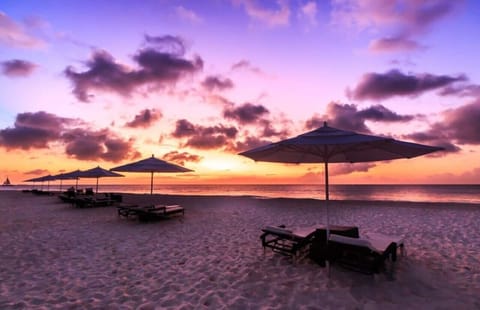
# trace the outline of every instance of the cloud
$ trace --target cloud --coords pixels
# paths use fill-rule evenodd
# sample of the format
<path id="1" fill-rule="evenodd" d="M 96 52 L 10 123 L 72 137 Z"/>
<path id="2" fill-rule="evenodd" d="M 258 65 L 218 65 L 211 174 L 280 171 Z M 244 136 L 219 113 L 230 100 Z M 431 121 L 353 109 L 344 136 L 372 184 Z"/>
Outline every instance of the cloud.
<path id="1" fill-rule="evenodd" d="M 33 73 L 37 66 L 33 63 L 28 61 L 15 59 L 15 60 L 0 62 L 0 66 L 2 67 L 2 71 L 4 75 L 11 77 L 26 77 Z"/>
<path id="2" fill-rule="evenodd" d="M 45 42 L 35 37 L 28 33 L 28 29 L 26 29 L 17 23 L 4 13 L 5 12 L 0 11 L 0 43 L 6 46 L 15 48 L 36 49 L 45 46 Z"/>
<path id="3" fill-rule="evenodd" d="M 223 112 L 223 116 L 228 119 L 232 119 L 238 121 L 241 125 L 253 123 L 269 113 L 269 110 L 262 105 L 255 105 L 250 103 L 246 103 L 236 107 L 227 107 Z"/>
<path id="4" fill-rule="evenodd" d="M 24 174 L 29 175 L 44 175 L 49 174 L 49 171 L 45 169 L 33 169 L 35 170 L 30 170 L 26 172 L 24 172 Z"/>
<path id="5" fill-rule="evenodd" d="M 317 12 L 317 5 L 315 1 L 309 1 L 303 5 L 300 6 L 299 13 L 298 15 L 301 20 L 305 21 L 308 26 L 312 27 L 316 27 L 317 25 L 317 18 L 316 20 Z"/>
<path id="6" fill-rule="evenodd" d="M 341 128 L 339 129 L 354 131 L 362 133 L 372 133 L 365 123 L 365 121 L 382 122 L 390 123 L 391 122 L 407 122 L 413 120 L 421 115 L 400 115 L 381 105 L 376 105 L 363 109 L 359 110 L 357 106 L 353 104 L 341 104 L 336 102 L 332 102 L 327 105 L 325 114 L 321 115 L 315 115 L 305 122 L 305 128 L 311 130 L 323 126 L 324 122 L 327 122 L 329 126 Z"/>
<path id="7" fill-rule="evenodd" d="M 66 125 L 76 124 L 78 121 L 73 119 L 63 118 L 57 116 L 43 111 L 33 113 L 29 112 L 18 114 L 13 128 L 8 128 L 0 130 L 0 145 L 9 150 L 12 149 L 22 149 L 26 150 L 40 148 L 47 148 L 50 142 L 58 140 Z"/>
<path id="8" fill-rule="evenodd" d="M 232 0 L 233 3 L 244 7 L 247 14 L 251 19 L 258 21 L 265 24 L 269 27 L 285 26 L 289 25 L 290 11 L 287 0 L 277 0 L 276 2 L 277 6 L 274 8 L 267 8 L 263 7 L 255 0 Z M 260 2 L 264 4 L 268 2 Z"/>
<path id="9" fill-rule="evenodd" d="M 151 126 L 154 122 L 158 120 L 162 117 L 162 113 L 160 111 L 153 109 L 145 109 L 135 116 L 133 120 L 125 124 L 126 127 L 135 128 L 146 128 Z"/>
<path id="10" fill-rule="evenodd" d="M 96 131 L 87 129 L 77 128 L 67 131 L 62 135 L 62 139 L 66 145 L 65 149 L 67 154 L 72 157 L 81 160 L 102 160 L 116 162 L 126 159 L 134 159 L 139 157 L 140 153 L 133 148 L 133 139 L 125 140 L 115 135 L 114 133 L 107 129 L 98 130 Z"/>
<path id="11" fill-rule="evenodd" d="M 198 24 L 203 22 L 203 19 L 200 17 L 193 11 L 183 7 L 184 6 L 178 6 L 175 8 L 175 12 L 180 19 L 189 22 L 193 24 Z"/>
<path id="12" fill-rule="evenodd" d="M 334 0 L 332 3 L 332 18 L 335 23 L 362 30 L 373 30 L 372 33 L 378 33 L 380 37 L 370 43 L 370 49 L 374 51 L 402 51 L 422 48 L 421 44 L 417 42 L 417 38 L 430 30 L 436 22 L 449 15 L 462 5 L 464 1 L 437 0 L 433 1 L 407 0 L 386 1 L 366 0 Z"/>
<path id="13" fill-rule="evenodd" d="M 413 115 L 400 115 L 392 111 L 381 105 L 375 105 L 368 108 L 358 111 L 357 115 L 365 120 L 377 121 L 388 122 L 404 122 L 412 120 L 415 118 Z"/>
<path id="14" fill-rule="evenodd" d="M 259 75 L 265 75 L 265 73 L 258 67 L 252 65 L 249 61 L 245 60 L 240 60 L 239 62 L 235 63 L 231 66 L 231 70 L 236 71 L 242 70 L 246 70 Z"/>
<path id="15" fill-rule="evenodd" d="M 454 83 L 467 80 L 466 76 L 460 76 L 454 77 L 445 75 L 419 74 L 414 75 L 412 74 L 407 75 L 397 70 L 391 70 L 383 74 L 381 73 L 368 73 L 363 75 L 360 81 L 353 91 L 351 89 L 346 93 L 351 97 L 358 100 L 363 100 L 370 99 L 374 100 L 387 99 L 394 96 L 417 96 L 427 91 L 441 88 Z"/>
<path id="16" fill-rule="evenodd" d="M 95 51 L 90 59 L 85 64 L 88 70 L 81 72 L 77 72 L 70 66 L 66 68 L 64 72 L 66 76 L 73 84 L 73 93 L 79 101 L 89 102 L 93 96 L 88 92 L 95 91 L 112 92 L 122 96 L 127 97 L 143 86 L 149 86 L 159 88 L 163 88 L 173 85 L 187 75 L 195 73 L 203 69 L 203 60 L 197 56 L 192 60 L 188 60 L 182 57 L 185 51 L 185 47 L 183 41 L 177 37 L 170 36 L 154 37 L 146 35 L 145 38 L 146 47 L 141 49 L 133 56 L 133 60 L 137 63 L 138 67 L 133 69 L 121 64 L 117 63 L 113 57 L 106 51 Z"/>
<path id="17" fill-rule="evenodd" d="M 371 169 L 377 166 L 375 165 L 377 164 L 369 163 L 360 163 L 350 164 L 346 163 L 344 164 L 339 164 L 331 165 L 329 169 L 329 174 L 330 176 L 341 175 L 346 175 L 357 172 L 367 172 Z"/>
<path id="18" fill-rule="evenodd" d="M 424 46 L 415 41 L 410 39 L 398 36 L 396 37 L 388 37 L 372 40 L 369 45 L 369 49 L 373 51 L 380 52 L 408 51 L 417 50 L 425 48 Z"/>
<path id="19" fill-rule="evenodd" d="M 460 144 L 473 144 L 477 145 L 480 144 L 480 99 L 478 99 L 474 102 L 454 109 L 447 110 L 442 113 L 443 121 L 433 124 L 432 129 L 433 133 L 439 134 Z"/>
<path id="20" fill-rule="evenodd" d="M 221 124 L 213 126 L 207 126 L 195 125 L 184 119 L 176 121 L 176 127 L 172 135 L 174 138 L 187 138 L 183 146 L 186 146 L 198 149 L 209 149 L 228 148 L 237 135 L 238 131 L 234 126 L 225 126 Z"/>
<path id="21" fill-rule="evenodd" d="M 480 145 L 480 99 L 475 100 L 477 101 L 452 109 L 441 112 L 442 120 L 431 125 L 429 130 L 421 132 L 415 132 L 405 136 L 406 137 L 419 142 L 427 142 L 437 146 L 445 147 L 445 152 L 459 152 L 461 149 L 455 144 L 466 145 Z"/>
<path id="22" fill-rule="evenodd" d="M 176 163 L 183 166 L 187 162 L 196 162 L 194 163 L 200 162 L 201 158 L 203 157 L 198 155 L 185 152 L 172 151 L 166 154 L 161 158 L 167 161 L 175 162 Z"/>
<path id="23" fill-rule="evenodd" d="M 119 137 L 114 133 L 107 129 L 100 130 L 96 131 L 79 127 L 77 126 L 86 125 L 82 120 L 66 118 L 42 111 L 33 113 L 29 112 L 18 114 L 13 128 L 7 128 L 0 131 L 0 145 L 8 150 L 15 149 L 21 149 L 26 150 L 47 148 L 53 143 L 64 144 L 66 154 L 75 158 L 82 160 L 103 160 L 115 162 L 123 159 L 132 158 L 137 158 L 140 154 L 133 149 L 133 140 L 126 140 Z"/>
<path id="24" fill-rule="evenodd" d="M 450 96 L 452 95 L 462 97 L 471 97 L 480 98 L 480 85 L 470 84 L 465 84 L 461 85 L 455 84 L 457 85 L 450 85 L 441 89 L 439 93 L 438 94 L 442 96 Z"/>
<path id="25" fill-rule="evenodd" d="M 222 77 L 220 76 L 209 76 L 205 78 L 205 79 L 202 83 L 203 88 L 211 92 L 215 90 L 221 91 L 235 87 L 231 79 Z"/>
<path id="26" fill-rule="evenodd" d="M 229 150 L 233 152 L 241 152 L 268 144 L 272 142 L 273 141 L 263 139 L 256 136 L 247 136 L 241 141 L 237 141 L 233 146 L 232 144 Z"/>

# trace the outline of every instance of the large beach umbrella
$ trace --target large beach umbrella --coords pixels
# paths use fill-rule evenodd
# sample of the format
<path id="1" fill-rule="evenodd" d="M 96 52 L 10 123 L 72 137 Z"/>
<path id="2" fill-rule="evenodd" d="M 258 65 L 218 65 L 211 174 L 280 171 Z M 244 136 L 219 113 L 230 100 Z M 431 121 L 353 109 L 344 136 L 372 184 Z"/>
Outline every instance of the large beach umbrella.
<path id="1" fill-rule="evenodd" d="M 442 148 L 402 141 L 387 137 L 360 134 L 355 132 L 342 130 L 329 127 L 325 121 L 324 126 L 298 136 L 252 149 L 239 154 L 257 161 L 289 163 L 324 163 L 325 179 L 325 199 L 327 202 L 327 231 L 329 224 L 328 212 L 329 186 L 328 163 L 350 163 L 367 162 L 415 157 L 437 151 L 442 150 Z"/>
<path id="2" fill-rule="evenodd" d="M 106 177 L 123 177 L 123 175 L 118 173 L 113 172 L 102 168 L 99 166 L 96 167 L 88 170 L 78 172 L 78 177 L 83 178 L 96 178 L 96 193 L 98 193 L 98 186 L 99 178 Z"/>
<path id="3" fill-rule="evenodd" d="M 166 173 L 181 173 L 194 171 L 187 168 L 156 158 L 152 155 L 151 157 L 135 162 L 116 167 L 111 169 L 112 171 L 129 172 L 134 172 L 151 173 L 151 194 L 153 194 L 153 176 L 155 172 Z"/>

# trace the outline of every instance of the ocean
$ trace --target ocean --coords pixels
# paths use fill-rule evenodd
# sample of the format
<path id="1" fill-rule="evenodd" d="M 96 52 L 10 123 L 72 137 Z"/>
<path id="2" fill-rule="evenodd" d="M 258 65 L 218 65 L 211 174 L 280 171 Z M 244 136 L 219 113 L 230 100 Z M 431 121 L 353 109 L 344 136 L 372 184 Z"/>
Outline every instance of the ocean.
<path id="1" fill-rule="evenodd" d="M 330 200 L 357 200 L 390 201 L 435 202 L 468 203 L 480 204 L 480 185 L 330 185 Z M 209 195 L 252 196 L 272 198 L 311 198 L 324 200 L 324 185 L 320 184 L 310 185 L 294 185 L 290 184 L 282 185 L 227 185 L 223 184 L 207 185 L 203 184 L 193 185 L 178 185 L 154 184 L 154 193 L 161 194 L 188 195 Z M 141 185 L 111 185 L 99 183 L 99 192 L 150 193 L 149 184 Z M 18 185 L 20 186 L 1 187 L 0 190 L 13 190 L 32 189 L 32 185 Z M 49 190 L 59 191 L 59 184 L 50 184 Z M 82 188 L 96 186 L 81 184 Z M 64 190 L 71 185 L 63 184 Z M 43 190 L 47 190 L 47 186 L 43 185 Z"/>

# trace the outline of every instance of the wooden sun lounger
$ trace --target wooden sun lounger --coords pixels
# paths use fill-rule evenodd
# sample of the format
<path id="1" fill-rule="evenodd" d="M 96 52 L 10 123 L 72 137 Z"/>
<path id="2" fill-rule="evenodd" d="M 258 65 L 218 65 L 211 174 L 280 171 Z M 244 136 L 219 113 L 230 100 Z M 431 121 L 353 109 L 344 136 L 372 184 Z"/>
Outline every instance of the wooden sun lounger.
<path id="1" fill-rule="evenodd" d="M 148 221 L 158 219 L 166 218 L 170 217 L 174 215 L 184 215 L 185 210 L 182 206 L 178 205 L 151 205 L 147 206 L 129 205 L 118 205 L 117 208 L 117 212 L 119 216 L 124 217 L 136 216 L 140 221 Z"/>
<path id="2" fill-rule="evenodd" d="M 386 260 L 388 259 L 395 263 L 397 256 L 397 247 L 403 247 L 403 240 L 398 238 L 394 240 L 368 238 L 354 238 L 332 234 L 330 237 L 328 244 L 328 250 L 329 260 L 342 266 L 353 270 L 368 274 L 373 274 L 378 273 Z"/>
<path id="3" fill-rule="evenodd" d="M 290 256 L 295 259 L 305 253 L 315 233 L 316 229 L 315 227 L 308 229 L 294 231 L 281 227 L 268 226 L 262 229 L 263 233 L 260 237 L 264 249 L 269 248 L 273 251 L 280 254 Z"/>

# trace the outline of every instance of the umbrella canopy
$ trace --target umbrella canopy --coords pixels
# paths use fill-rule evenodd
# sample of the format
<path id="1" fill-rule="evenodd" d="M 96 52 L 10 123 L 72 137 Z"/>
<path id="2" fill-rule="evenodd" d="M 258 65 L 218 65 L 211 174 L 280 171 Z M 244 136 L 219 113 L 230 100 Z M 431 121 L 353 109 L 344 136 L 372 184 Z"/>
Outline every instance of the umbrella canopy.
<path id="1" fill-rule="evenodd" d="M 96 178 L 96 193 L 98 193 L 98 182 L 99 178 L 106 177 L 123 177 L 124 175 L 117 173 L 104 169 L 99 166 L 96 167 L 88 170 L 78 172 L 78 177 L 83 178 Z"/>
<path id="2" fill-rule="evenodd" d="M 51 175 L 45 175 L 47 176 L 43 176 L 26 180 L 23 182 L 42 182 L 42 186 L 41 189 L 43 189 L 43 182 L 47 181 L 47 192 L 49 189 L 49 182 L 55 180 L 55 177 Z"/>
<path id="3" fill-rule="evenodd" d="M 401 141 L 386 137 L 366 135 L 329 127 L 325 121 L 324 126 L 296 137 L 284 140 L 239 153 L 256 161 L 291 163 L 324 163 L 325 169 L 325 200 L 329 201 L 328 163 L 348 163 L 367 162 L 415 157 L 437 151 L 442 150 L 442 148 Z"/>
<path id="4" fill-rule="evenodd" d="M 168 173 L 178 173 L 189 172 L 194 171 L 187 168 L 162 160 L 155 158 L 153 154 L 151 157 L 135 162 L 116 167 L 111 169 L 112 171 L 129 172 L 139 172 L 146 173 L 146 172 L 151 174 L 151 194 L 153 194 L 153 176 L 155 172 Z"/>
<path id="5" fill-rule="evenodd" d="M 60 192 L 62 189 L 62 181 L 65 180 L 76 180 L 78 186 L 78 181 L 81 171 L 77 169 L 77 170 L 65 173 L 61 173 L 53 176 L 55 180 L 60 180 Z"/>

